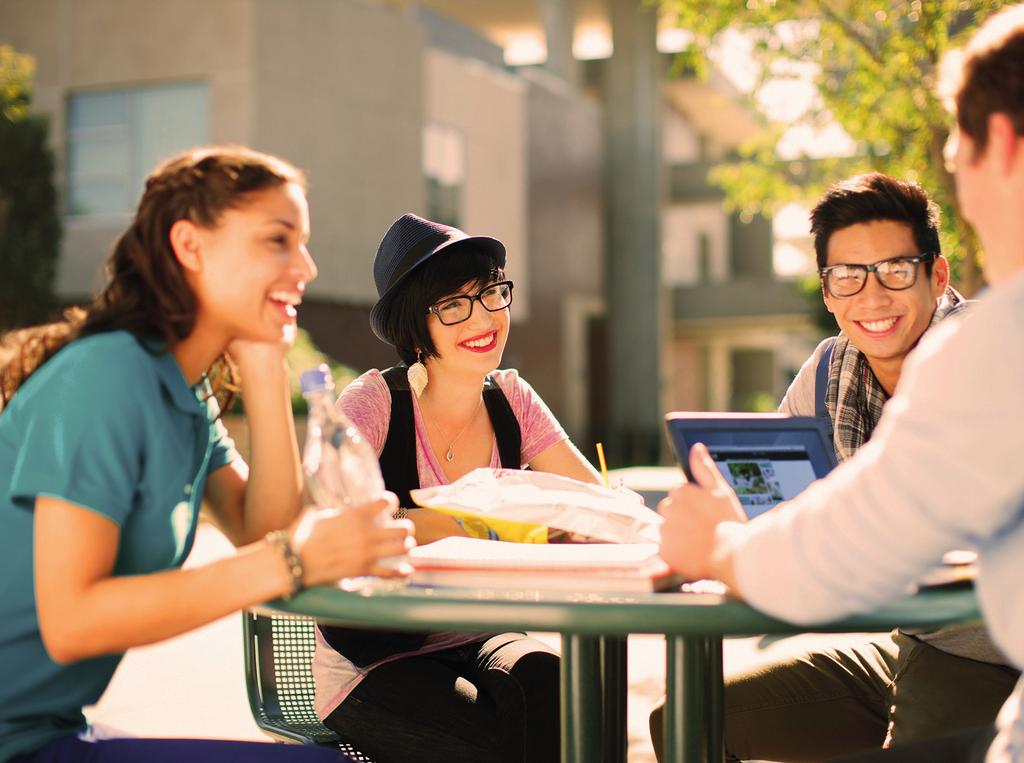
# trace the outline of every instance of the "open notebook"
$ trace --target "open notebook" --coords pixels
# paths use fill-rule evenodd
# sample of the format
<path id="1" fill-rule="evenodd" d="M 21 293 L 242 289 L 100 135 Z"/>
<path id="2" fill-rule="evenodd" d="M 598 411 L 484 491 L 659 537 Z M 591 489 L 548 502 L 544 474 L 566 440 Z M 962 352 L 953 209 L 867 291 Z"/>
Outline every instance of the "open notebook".
<path id="1" fill-rule="evenodd" d="M 451 537 L 412 549 L 408 558 L 414 569 L 410 582 L 415 585 L 464 587 L 507 590 L 534 590 L 580 592 L 638 592 L 662 590 L 676 586 L 680 581 L 658 556 L 656 544 L 526 544 L 458 537 Z"/>

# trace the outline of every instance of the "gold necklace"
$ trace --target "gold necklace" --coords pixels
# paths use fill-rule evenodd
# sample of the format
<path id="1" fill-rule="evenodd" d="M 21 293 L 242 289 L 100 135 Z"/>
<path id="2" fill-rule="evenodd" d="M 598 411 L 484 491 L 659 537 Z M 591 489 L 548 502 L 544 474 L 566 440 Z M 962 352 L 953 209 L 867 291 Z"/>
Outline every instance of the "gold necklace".
<path id="1" fill-rule="evenodd" d="M 454 438 L 449 442 L 447 450 L 444 457 L 449 464 L 454 460 L 454 445 L 462 435 L 474 421 L 483 403 L 482 395 L 479 401 L 471 416 L 466 423 Z M 421 414 L 424 418 L 424 422 L 429 422 L 421 407 Z"/>

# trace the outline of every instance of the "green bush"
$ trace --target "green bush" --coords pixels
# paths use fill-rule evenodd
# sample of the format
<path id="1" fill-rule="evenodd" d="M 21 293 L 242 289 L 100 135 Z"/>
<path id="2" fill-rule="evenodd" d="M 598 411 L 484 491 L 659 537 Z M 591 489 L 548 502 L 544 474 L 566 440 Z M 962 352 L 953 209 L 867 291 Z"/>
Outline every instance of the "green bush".
<path id="1" fill-rule="evenodd" d="M 307 411 L 306 402 L 302 395 L 299 377 L 303 371 L 325 364 L 331 369 L 337 392 L 341 390 L 357 377 L 357 372 L 347 366 L 341 364 L 328 356 L 319 349 L 305 330 L 299 328 L 295 342 L 286 355 L 289 372 L 293 412 L 297 415 L 305 415 Z"/>
<path id="2" fill-rule="evenodd" d="M 54 160 L 47 143 L 48 127 L 46 119 L 28 114 L 34 63 L 30 56 L 18 54 L 8 46 L 0 45 L 0 275 L 0 331 L 43 322 L 49 318 L 55 305 L 53 289 L 61 232 L 61 226 L 56 206 L 56 193 L 53 182 Z"/>

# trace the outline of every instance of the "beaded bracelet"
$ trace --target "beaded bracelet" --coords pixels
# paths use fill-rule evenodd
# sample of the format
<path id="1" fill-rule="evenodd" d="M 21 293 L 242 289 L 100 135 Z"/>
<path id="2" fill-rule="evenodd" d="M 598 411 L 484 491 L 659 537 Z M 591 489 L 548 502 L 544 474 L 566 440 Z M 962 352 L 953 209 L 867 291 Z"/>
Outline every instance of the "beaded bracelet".
<path id="1" fill-rule="evenodd" d="M 303 578 L 304 572 L 301 560 L 291 545 L 288 533 L 283 530 L 269 532 L 264 539 L 279 551 L 288 568 L 291 579 L 291 591 L 283 596 L 284 600 L 289 600 L 303 588 Z"/>

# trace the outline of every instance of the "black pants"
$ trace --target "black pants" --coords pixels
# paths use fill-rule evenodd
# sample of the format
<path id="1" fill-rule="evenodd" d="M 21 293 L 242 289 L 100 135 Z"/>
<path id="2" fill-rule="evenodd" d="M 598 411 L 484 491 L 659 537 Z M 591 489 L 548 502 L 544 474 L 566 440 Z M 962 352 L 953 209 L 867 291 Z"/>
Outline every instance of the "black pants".
<path id="1" fill-rule="evenodd" d="M 483 641 L 430 654 L 402 659 L 374 668 L 324 723 L 379 763 L 453 763 L 541 763 L 558 761 L 560 752 L 559 656 L 546 645 L 522 634 L 505 633 Z"/>

